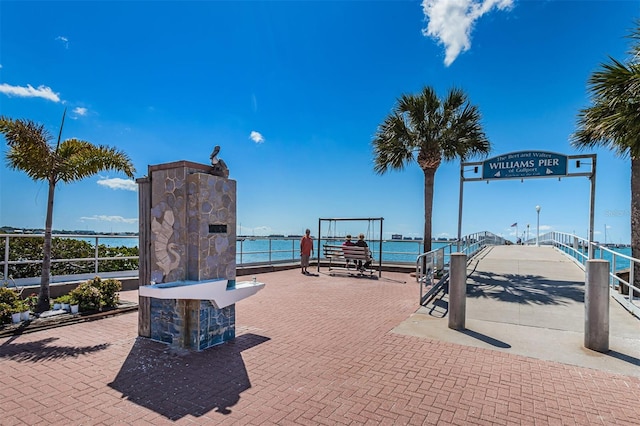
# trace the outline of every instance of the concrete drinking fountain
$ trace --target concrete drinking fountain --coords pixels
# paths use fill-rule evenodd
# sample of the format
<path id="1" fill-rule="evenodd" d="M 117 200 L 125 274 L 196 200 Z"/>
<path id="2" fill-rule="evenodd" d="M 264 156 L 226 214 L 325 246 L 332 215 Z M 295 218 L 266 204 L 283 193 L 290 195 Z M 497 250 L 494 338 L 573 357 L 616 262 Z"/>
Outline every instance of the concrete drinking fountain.
<path id="1" fill-rule="evenodd" d="M 139 335 L 182 348 L 200 350 L 235 339 L 235 303 L 255 294 L 264 287 L 264 283 L 253 281 L 236 282 L 236 181 L 228 178 L 229 172 L 225 163 L 217 157 L 219 146 L 211 153 L 211 166 L 184 161 L 148 166 L 148 176 L 137 180 L 139 187 L 140 248 Z"/>

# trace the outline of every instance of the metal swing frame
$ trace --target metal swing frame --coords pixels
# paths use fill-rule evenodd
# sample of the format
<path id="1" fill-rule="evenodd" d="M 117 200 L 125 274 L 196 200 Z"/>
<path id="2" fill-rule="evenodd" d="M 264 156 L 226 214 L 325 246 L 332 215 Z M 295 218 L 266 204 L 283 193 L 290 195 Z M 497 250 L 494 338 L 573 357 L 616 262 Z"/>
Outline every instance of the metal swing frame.
<path id="1" fill-rule="evenodd" d="M 368 229 L 370 229 L 372 222 L 379 222 L 380 224 L 379 244 L 378 251 L 378 276 L 381 277 L 382 265 L 382 247 L 383 223 L 384 217 L 370 217 L 368 218 L 319 218 L 318 223 L 317 253 L 318 253 L 317 271 L 320 272 L 320 265 L 322 241 L 323 240 L 322 233 L 322 222 L 329 222 L 329 228 L 332 222 L 345 221 L 368 221 Z M 326 242 L 330 240 L 325 237 Z"/>

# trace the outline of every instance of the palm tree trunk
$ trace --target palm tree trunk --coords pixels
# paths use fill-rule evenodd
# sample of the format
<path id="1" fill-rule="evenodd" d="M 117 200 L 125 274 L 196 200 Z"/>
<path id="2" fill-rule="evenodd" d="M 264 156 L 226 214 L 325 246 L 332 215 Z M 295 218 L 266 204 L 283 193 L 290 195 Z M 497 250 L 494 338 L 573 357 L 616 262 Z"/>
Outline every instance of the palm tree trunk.
<path id="1" fill-rule="evenodd" d="M 636 158 L 632 157 L 631 160 L 631 251 L 632 258 L 640 259 L 640 158 Z M 636 287 L 640 287 L 640 264 L 634 262 L 634 281 L 633 285 Z"/>
<path id="2" fill-rule="evenodd" d="M 50 180 L 49 183 L 48 198 L 46 215 L 44 241 L 43 246 L 43 256 L 42 271 L 38 304 L 35 311 L 39 313 L 49 310 L 50 306 L 50 285 L 51 263 L 52 239 L 52 222 L 55 188 L 55 182 Z"/>
<path id="3" fill-rule="evenodd" d="M 432 214 L 433 206 L 434 184 L 434 180 L 436 169 L 431 168 L 423 169 L 425 179 L 424 182 L 424 219 L 423 248 L 425 253 L 431 251 L 432 247 Z"/>

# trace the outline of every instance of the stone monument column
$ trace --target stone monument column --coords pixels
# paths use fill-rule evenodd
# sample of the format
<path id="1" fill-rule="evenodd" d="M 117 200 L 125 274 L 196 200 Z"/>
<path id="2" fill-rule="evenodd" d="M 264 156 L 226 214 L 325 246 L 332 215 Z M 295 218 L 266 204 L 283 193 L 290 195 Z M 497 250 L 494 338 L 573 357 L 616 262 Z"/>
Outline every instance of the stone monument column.
<path id="1" fill-rule="evenodd" d="M 236 181 L 228 178 L 228 171 L 223 161 L 217 159 L 215 150 L 212 156 L 212 166 L 184 161 L 149 166 L 147 177 L 139 179 L 140 255 L 140 285 L 177 286 L 219 279 L 227 280 L 227 289 L 235 289 L 236 280 Z M 219 308 L 209 300 L 183 298 L 171 299 L 140 296 L 139 335 L 180 347 L 199 350 L 233 339 L 235 335 L 235 304 Z"/>

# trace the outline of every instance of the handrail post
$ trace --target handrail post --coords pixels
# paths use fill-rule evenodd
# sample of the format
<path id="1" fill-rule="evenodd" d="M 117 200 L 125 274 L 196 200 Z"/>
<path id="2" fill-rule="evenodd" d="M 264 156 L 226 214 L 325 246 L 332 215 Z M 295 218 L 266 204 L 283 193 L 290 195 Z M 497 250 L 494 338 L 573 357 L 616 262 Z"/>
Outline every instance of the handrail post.
<path id="1" fill-rule="evenodd" d="M 609 287 L 613 287 L 614 285 L 614 281 L 613 276 L 615 276 L 616 272 L 616 259 L 617 257 L 615 253 L 612 253 L 612 258 L 611 273 L 609 273 L 609 277 L 608 281 Z M 629 263 L 632 264 L 632 262 Z"/>
<path id="2" fill-rule="evenodd" d="M 584 347 L 600 352 L 609 352 L 609 287 L 608 283 L 609 267 L 609 262 L 604 260 L 596 259 L 587 260 L 586 273 L 585 304 L 585 326 Z"/>
<path id="3" fill-rule="evenodd" d="M 99 255 L 98 247 L 99 241 L 99 237 L 96 236 L 95 239 L 95 260 L 94 258 L 95 263 L 94 270 L 95 274 L 98 274 L 99 268 L 98 263 L 99 263 L 98 259 Z"/>
<path id="4" fill-rule="evenodd" d="M 8 269 L 9 263 L 8 265 L 9 259 L 9 236 L 5 236 L 5 251 L 4 260 L 3 277 L 4 279 L 8 279 Z"/>
<path id="5" fill-rule="evenodd" d="M 629 285 L 629 305 L 633 304 L 634 296 L 634 291 L 635 283 L 634 275 L 635 267 L 635 262 L 631 261 L 633 262 L 630 262 Z"/>
<path id="6" fill-rule="evenodd" d="M 467 277 L 466 266 L 467 256 L 463 253 L 457 253 L 451 254 L 451 262 L 449 284 L 449 312 L 448 327 L 455 330 L 465 330 L 466 306 L 466 283 Z"/>

